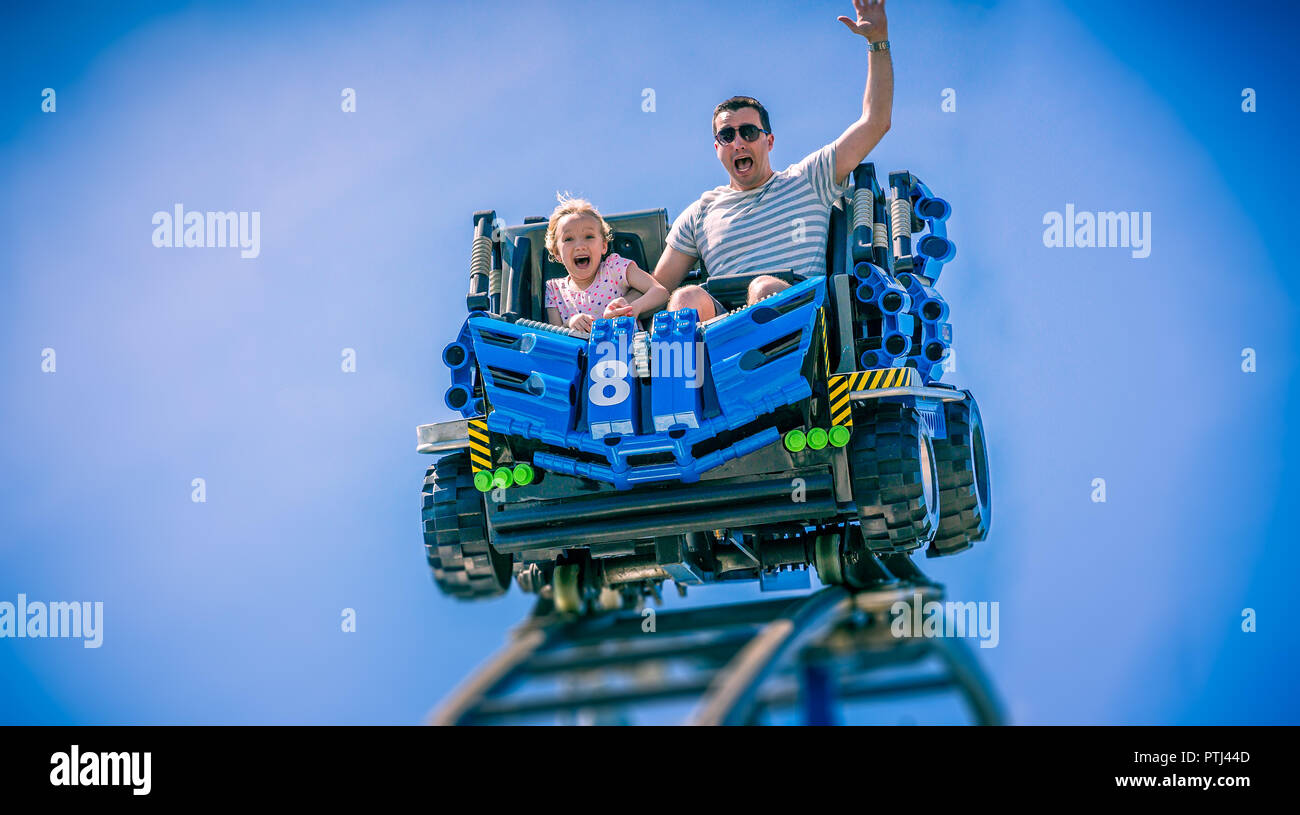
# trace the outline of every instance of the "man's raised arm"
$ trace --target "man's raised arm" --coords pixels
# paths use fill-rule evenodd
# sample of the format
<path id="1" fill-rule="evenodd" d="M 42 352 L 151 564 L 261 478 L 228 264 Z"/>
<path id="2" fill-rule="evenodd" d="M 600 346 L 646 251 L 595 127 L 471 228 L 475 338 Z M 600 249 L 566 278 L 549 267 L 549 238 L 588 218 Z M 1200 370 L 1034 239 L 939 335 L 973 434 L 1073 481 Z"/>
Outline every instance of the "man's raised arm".
<path id="1" fill-rule="evenodd" d="M 836 183 L 845 183 L 849 174 L 874 148 L 890 128 L 893 97 L 893 70 L 888 45 L 888 34 L 884 0 L 854 0 L 856 21 L 844 16 L 837 18 L 854 32 L 866 38 L 872 45 L 869 54 L 869 66 L 861 117 L 836 140 Z M 876 44 L 884 42 L 884 51 Z"/>

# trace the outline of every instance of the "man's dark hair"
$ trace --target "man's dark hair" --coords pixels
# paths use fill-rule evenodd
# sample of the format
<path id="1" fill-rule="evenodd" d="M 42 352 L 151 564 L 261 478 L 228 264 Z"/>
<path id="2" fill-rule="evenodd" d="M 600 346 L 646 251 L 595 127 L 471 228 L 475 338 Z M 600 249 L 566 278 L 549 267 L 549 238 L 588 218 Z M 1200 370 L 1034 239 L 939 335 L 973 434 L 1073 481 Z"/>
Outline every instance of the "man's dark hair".
<path id="1" fill-rule="evenodd" d="M 756 99 L 746 96 L 734 96 L 716 105 L 711 120 L 711 136 L 716 134 L 713 128 L 719 113 L 736 111 L 745 108 L 751 108 L 757 111 L 760 117 L 762 128 L 770 133 L 772 130 L 768 113 L 765 107 Z"/>

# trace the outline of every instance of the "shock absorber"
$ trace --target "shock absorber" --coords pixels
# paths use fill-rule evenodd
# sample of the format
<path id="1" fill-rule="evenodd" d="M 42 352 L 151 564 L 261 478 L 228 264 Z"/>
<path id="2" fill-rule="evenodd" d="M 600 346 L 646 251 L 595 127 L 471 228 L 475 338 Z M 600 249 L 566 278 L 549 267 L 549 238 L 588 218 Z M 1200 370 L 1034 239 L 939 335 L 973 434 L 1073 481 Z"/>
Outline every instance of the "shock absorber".
<path id="1" fill-rule="evenodd" d="M 874 256 L 877 200 L 880 196 L 880 188 L 876 179 L 873 163 L 865 163 L 856 167 L 853 173 L 855 188 L 853 198 L 853 236 L 852 253 L 854 262 L 877 262 Z"/>
<path id="2" fill-rule="evenodd" d="M 469 291 L 466 298 L 467 310 L 472 311 L 488 311 L 492 310 L 491 293 L 491 272 L 493 253 L 493 245 L 491 237 L 492 224 L 495 219 L 495 211 L 479 211 L 473 215 L 474 235 L 471 254 Z"/>
<path id="3" fill-rule="evenodd" d="M 872 239 L 872 262 L 879 267 L 888 271 L 892 271 L 892 260 L 890 252 L 887 204 L 883 191 L 878 189 L 874 202 L 873 234 Z"/>
<path id="4" fill-rule="evenodd" d="M 913 215 L 911 201 L 911 174 L 906 171 L 890 173 L 890 190 L 889 194 L 890 226 L 894 261 L 893 270 L 896 274 L 911 271 L 913 266 L 911 233 L 913 225 Z"/>
<path id="5" fill-rule="evenodd" d="M 490 309 L 493 314 L 500 314 L 501 310 L 502 268 L 502 262 L 499 244 L 489 238 L 491 249 L 491 262 L 489 276 L 489 291 Z"/>

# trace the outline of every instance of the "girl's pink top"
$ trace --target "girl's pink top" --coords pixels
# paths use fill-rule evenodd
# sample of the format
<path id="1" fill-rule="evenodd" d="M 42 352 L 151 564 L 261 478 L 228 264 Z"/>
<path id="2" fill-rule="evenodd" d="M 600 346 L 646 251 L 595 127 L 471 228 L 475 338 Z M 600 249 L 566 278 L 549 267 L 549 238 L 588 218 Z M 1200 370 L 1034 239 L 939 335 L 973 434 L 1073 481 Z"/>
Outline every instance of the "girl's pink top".
<path id="1" fill-rule="evenodd" d="M 629 288 L 626 271 L 631 261 L 616 254 L 610 254 L 600 265 L 592 282 L 584 291 L 576 288 L 569 277 L 556 278 L 546 281 L 545 306 L 557 308 L 565 326 L 576 313 L 586 313 L 597 319 L 603 318 L 605 307 L 613 300 L 626 294 Z"/>

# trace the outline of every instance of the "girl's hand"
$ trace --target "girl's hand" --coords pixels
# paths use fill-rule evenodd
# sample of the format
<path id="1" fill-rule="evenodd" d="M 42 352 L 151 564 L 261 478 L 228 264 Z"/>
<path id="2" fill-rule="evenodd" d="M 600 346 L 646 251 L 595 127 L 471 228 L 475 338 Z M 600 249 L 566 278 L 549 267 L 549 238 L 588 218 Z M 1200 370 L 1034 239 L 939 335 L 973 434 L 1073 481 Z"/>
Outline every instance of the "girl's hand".
<path id="1" fill-rule="evenodd" d="M 629 264 L 626 271 L 629 293 L 633 290 L 639 293 L 630 304 L 623 297 L 610 303 L 610 307 L 621 301 L 631 309 L 627 312 L 636 317 L 653 313 L 669 300 L 668 290 L 653 277 L 640 268 L 634 262 Z"/>
<path id="2" fill-rule="evenodd" d="M 593 319 L 591 315 L 579 312 L 573 315 L 568 322 L 568 327 L 573 330 L 585 333 L 590 334 L 593 323 Z"/>
<path id="3" fill-rule="evenodd" d="M 864 37 L 873 42 L 888 38 L 885 10 L 885 0 L 853 0 L 856 16 L 856 21 L 846 16 L 841 16 L 837 19 L 844 23 L 851 31 Z"/>
<path id="4" fill-rule="evenodd" d="M 634 311 L 633 306 L 629 304 L 624 297 L 617 297 L 606 306 L 604 312 L 603 317 L 607 319 L 616 317 L 633 315 Z"/>

